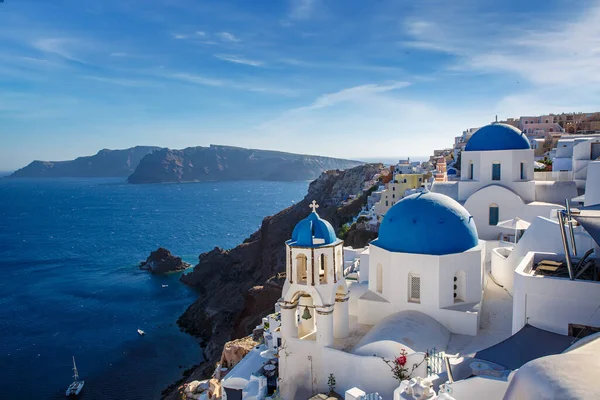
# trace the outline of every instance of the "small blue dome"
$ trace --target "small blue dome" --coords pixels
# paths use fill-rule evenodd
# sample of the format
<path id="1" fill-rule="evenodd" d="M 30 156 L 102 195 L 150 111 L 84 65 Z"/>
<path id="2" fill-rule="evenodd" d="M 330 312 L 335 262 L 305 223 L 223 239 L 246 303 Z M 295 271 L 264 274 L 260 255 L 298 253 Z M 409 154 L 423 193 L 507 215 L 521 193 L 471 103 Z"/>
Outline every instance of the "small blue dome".
<path id="1" fill-rule="evenodd" d="M 475 223 L 466 209 L 453 199 L 443 194 L 427 192 L 407 196 L 388 210 L 381 223 L 379 231 L 379 238 L 371 243 L 377 246 L 392 252 L 412 253 L 434 255 L 442 255 L 463 252 L 479 244 Z"/>
<path id="2" fill-rule="evenodd" d="M 515 127 L 506 124 L 494 123 L 481 128 L 474 133 L 467 143 L 464 151 L 484 151 L 507 150 L 520 150 L 531 149 L 530 144 L 525 134 Z"/>
<path id="3" fill-rule="evenodd" d="M 292 233 L 292 237 L 289 243 L 290 245 L 307 247 L 320 246 L 335 243 L 338 239 L 332 226 L 328 221 L 321 219 L 316 212 L 311 212 L 308 217 L 300 221 L 295 227 Z M 313 243 L 313 238 L 317 240 Z"/>
<path id="4" fill-rule="evenodd" d="M 457 175 L 457 171 L 456 168 L 452 167 L 447 170 L 447 175 Z"/>

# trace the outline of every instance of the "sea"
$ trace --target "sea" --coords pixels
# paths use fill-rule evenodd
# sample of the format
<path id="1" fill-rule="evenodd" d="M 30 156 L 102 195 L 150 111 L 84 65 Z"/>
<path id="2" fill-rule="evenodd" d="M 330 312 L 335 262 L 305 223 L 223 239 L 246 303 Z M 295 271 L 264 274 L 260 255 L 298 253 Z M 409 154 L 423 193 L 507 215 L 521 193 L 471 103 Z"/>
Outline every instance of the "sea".
<path id="1" fill-rule="evenodd" d="M 0 399 L 64 399 L 66 387 L 72 382 L 72 357 L 75 357 L 80 376 L 86 382 L 80 399 L 127 400 L 160 399 L 162 390 L 182 376 L 183 371 L 201 361 L 202 351 L 196 339 L 180 331 L 176 324 L 177 317 L 198 297 L 194 290 L 180 283 L 178 274 L 155 276 L 138 268 L 139 262 L 161 245 L 193 265 L 200 254 L 216 247 L 233 248 L 258 228 L 263 218 L 300 201 L 306 194 L 308 182 L 279 182 L 245 181 L 209 183 L 131 185 L 121 179 L 0 179 Z M 146 331 L 145 337 L 138 335 L 137 328 Z"/>

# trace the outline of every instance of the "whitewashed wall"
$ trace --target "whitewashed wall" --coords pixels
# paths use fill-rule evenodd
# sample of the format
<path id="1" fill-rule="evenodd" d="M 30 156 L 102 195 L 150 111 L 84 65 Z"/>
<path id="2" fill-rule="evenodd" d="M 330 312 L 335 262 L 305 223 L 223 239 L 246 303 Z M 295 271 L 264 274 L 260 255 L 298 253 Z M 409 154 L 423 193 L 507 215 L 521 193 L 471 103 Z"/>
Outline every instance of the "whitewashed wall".
<path id="1" fill-rule="evenodd" d="M 399 384 L 393 377 L 392 373 L 387 364 L 380 357 L 354 355 L 331 348 L 319 346 L 314 342 L 295 339 L 284 340 L 279 359 L 280 389 L 284 399 L 305 399 L 318 392 L 327 393 L 328 389 L 327 381 L 330 374 L 334 374 L 336 381 L 336 392 L 342 393 L 353 387 L 358 387 L 368 393 L 377 392 L 385 399 L 391 399 L 394 390 Z M 412 368 L 412 363 L 418 363 L 423 359 L 424 353 L 414 353 L 409 355 L 407 364 Z M 426 361 L 415 371 L 413 376 L 427 376 Z"/>
<path id="2" fill-rule="evenodd" d="M 477 333 L 479 313 L 469 313 L 446 309 L 460 304 L 454 302 L 454 276 L 459 271 L 464 271 L 466 278 L 466 296 L 464 303 L 477 303 L 481 301 L 483 257 L 485 244 L 482 242 L 477 246 L 465 252 L 441 256 L 405 253 L 394 253 L 372 245 L 370 251 L 371 278 L 369 282 L 370 294 L 358 300 L 358 323 L 373 325 L 390 315 L 403 310 L 414 310 L 422 312 L 436 319 L 454 333 L 473 335 Z M 419 275 L 421 287 L 420 303 L 409 302 L 409 277 L 410 273 Z M 377 292 L 377 266 L 382 265 L 382 293 Z"/>
<path id="3" fill-rule="evenodd" d="M 534 262 L 547 258 L 552 258 L 547 254 L 529 252 L 523 259 L 515 271 L 513 306 L 513 323 L 512 328 L 513 334 L 517 332 L 527 323 L 539 328 L 562 334 L 568 334 L 568 323 L 596 326 L 600 326 L 600 282 L 587 281 L 548 277 L 532 276 L 529 272 Z M 555 258 L 560 259 L 565 258 L 557 254 Z"/>

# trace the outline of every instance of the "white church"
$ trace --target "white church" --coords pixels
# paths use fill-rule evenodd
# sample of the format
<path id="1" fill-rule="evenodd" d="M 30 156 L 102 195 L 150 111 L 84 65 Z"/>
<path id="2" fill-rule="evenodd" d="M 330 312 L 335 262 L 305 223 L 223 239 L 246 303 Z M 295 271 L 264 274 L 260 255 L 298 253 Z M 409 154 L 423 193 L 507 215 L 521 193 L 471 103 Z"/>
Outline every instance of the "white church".
<path id="1" fill-rule="evenodd" d="M 499 222 L 518 217 L 530 223 L 538 216 L 550 217 L 552 211 L 564 205 L 564 200 L 574 198 L 578 195 L 575 181 L 539 181 L 534 179 L 534 153 L 526 136 L 518 129 L 506 124 L 494 123 L 478 129 L 470 139 L 461 155 L 461 180 L 451 182 L 436 182 L 431 190 L 451 197 L 464 205 L 475 220 L 480 238 L 486 240 L 498 240 L 502 230 L 495 225 Z"/>
<path id="2" fill-rule="evenodd" d="M 335 374 L 339 387 L 351 388 L 358 382 L 365 382 L 365 390 L 393 392 L 397 385 L 387 364 L 380 358 L 395 359 L 403 348 L 408 352 L 409 363 L 420 365 L 414 372 L 420 376 L 427 376 L 425 355 L 433 345 L 443 349 L 452 334 L 477 335 L 479 324 L 479 309 L 482 297 L 483 242 L 478 237 L 474 221 L 465 208 L 447 196 L 427 192 L 406 197 L 389 210 L 382 222 L 378 239 L 372 242 L 369 265 L 373 268 L 368 285 L 355 285 L 350 292 L 343 275 L 342 242 L 335 235 L 334 228 L 317 214 L 315 202 L 311 206 L 314 211 L 294 228 L 291 239 L 286 242 L 287 262 L 287 277 L 280 300 L 282 345 L 279 351 L 280 390 L 284 399 L 302 398 L 311 393 L 325 391 L 329 374 Z"/>

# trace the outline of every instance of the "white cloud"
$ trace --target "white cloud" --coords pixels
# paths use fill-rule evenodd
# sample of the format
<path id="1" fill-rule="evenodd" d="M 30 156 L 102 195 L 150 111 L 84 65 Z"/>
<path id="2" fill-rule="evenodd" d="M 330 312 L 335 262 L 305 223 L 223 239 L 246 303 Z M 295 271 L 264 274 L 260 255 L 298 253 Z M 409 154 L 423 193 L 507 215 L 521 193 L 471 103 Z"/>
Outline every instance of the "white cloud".
<path id="1" fill-rule="evenodd" d="M 241 41 L 240 39 L 239 39 L 231 33 L 227 32 L 220 32 L 216 34 L 222 41 L 229 42 L 237 43 Z"/>
<path id="2" fill-rule="evenodd" d="M 181 40 L 189 38 L 189 35 L 183 34 L 171 33 L 173 34 L 171 34 L 174 39 Z"/>
<path id="3" fill-rule="evenodd" d="M 194 33 L 198 36 L 202 37 L 206 36 L 206 33 L 203 31 L 197 31 Z"/>
<path id="4" fill-rule="evenodd" d="M 214 79 L 188 73 L 173 73 L 171 74 L 165 75 L 165 77 L 180 80 L 186 81 L 192 83 L 208 86 L 219 87 L 226 86 L 226 82 L 222 80 Z"/>
<path id="5" fill-rule="evenodd" d="M 83 62 L 80 58 L 73 54 L 71 49 L 80 45 L 79 41 L 75 39 L 61 38 L 44 38 L 44 39 L 33 40 L 32 46 L 38 50 L 50 54 L 55 55 L 64 59 L 71 60 L 69 61 Z"/>
<path id="6" fill-rule="evenodd" d="M 139 80 L 130 79 L 114 78 L 94 76 L 84 76 L 85 79 L 87 79 L 105 83 L 113 84 L 121 86 L 134 87 L 144 87 L 155 86 L 155 84 L 151 82 Z"/>
<path id="7" fill-rule="evenodd" d="M 407 82 L 390 82 L 382 85 L 372 84 L 368 84 L 345 89 L 336 92 L 323 95 L 317 98 L 311 105 L 301 108 L 301 110 L 314 110 L 332 106 L 342 102 L 346 102 L 360 100 L 371 95 L 387 92 L 404 88 L 411 84 Z"/>
<path id="8" fill-rule="evenodd" d="M 216 54 L 215 57 L 222 60 L 234 63 L 240 64 L 257 67 L 264 65 L 265 64 L 261 61 L 253 60 L 241 57 L 234 55 L 220 54 Z"/>
<path id="9" fill-rule="evenodd" d="M 373 103 L 375 96 L 388 92 L 404 88 L 410 85 L 408 82 L 388 82 L 384 84 L 367 84 L 344 89 L 339 91 L 322 95 L 317 98 L 309 105 L 289 110 L 285 112 L 279 117 L 264 123 L 259 127 L 264 128 L 268 128 L 273 126 L 277 126 L 283 123 L 285 125 L 287 121 L 305 118 L 309 119 L 314 112 L 323 109 L 335 106 L 342 103 Z"/>
<path id="10" fill-rule="evenodd" d="M 124 52 L 114 52 L 109 54 L 111 55 L 109 56 L 114 57 L 128 57 L 128 54 Z"/>
<path id="11" fill-rule="evenodd" d="M 165 78 L 172 79 L 193 83 L 204 86 L 215 87 L 219 87 L 245 91 L 251 92 L 272 94 L 286 96 L 294 96 L 295 92 L 291 90 L 284 88 L 245 82 L 240 82 L 229 80 L 211 78 L 189 73 L 172 73 L 160 75 Z"/>
<path id="12" fill-rule="evenodd" d="M 405 22 L 405 32 L 414 39 L 401 42 L 405 46 L 427 50 L 440 51 L 457 55 L 457 63 L 451 67 L 454 71 L 516 74 L 524 80 L 538 87 L 549 85 L 556 87 L 579 87 L 586 82 L 600 87 L 600 42 L 600 3 L 589 8 L 574 10 L 578 15 L 563 16 L 567 22 L 559 24 L 529 24 L 522 26 L 518 24 L 501 26 L 493 18 L 475 14 L 446 12 L 458 16 L 451 19 L 431 11 L 432 19 L 427 21 L 410 19 Z"/>

